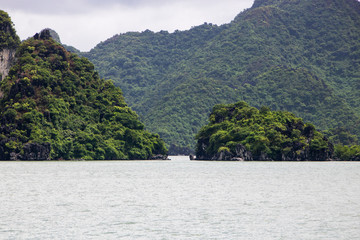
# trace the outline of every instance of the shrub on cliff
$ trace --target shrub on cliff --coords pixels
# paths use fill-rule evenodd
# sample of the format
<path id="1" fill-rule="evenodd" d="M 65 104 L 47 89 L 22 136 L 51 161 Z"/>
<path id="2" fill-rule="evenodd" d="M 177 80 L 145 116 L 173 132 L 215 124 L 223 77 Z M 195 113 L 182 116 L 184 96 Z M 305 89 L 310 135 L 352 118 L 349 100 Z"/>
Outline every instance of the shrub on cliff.
<path id="1" fill-rule="evenodd" d="M 11 48 L 11 49 L 15 48 L 20 44 L 20 40 L 15 31 L 14 26 L 8 14 L 0 9 L 0 51 L 5 48 Z"/>

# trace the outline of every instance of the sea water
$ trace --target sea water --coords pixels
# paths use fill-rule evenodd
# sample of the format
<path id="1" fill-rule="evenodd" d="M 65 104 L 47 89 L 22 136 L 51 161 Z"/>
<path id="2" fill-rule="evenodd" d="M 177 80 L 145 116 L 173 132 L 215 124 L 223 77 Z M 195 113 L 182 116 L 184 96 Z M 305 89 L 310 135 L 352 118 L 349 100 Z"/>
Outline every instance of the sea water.
<path id="1" fill-rule="evenodd" d="M 60 162 L 0 162 L 0 239 L 238 239 L 331 240 L 360 239 L 360 162 L 211 162 L 189 161 L 187 157 L 171 157 L 172 161 L 98 161 Z"/>

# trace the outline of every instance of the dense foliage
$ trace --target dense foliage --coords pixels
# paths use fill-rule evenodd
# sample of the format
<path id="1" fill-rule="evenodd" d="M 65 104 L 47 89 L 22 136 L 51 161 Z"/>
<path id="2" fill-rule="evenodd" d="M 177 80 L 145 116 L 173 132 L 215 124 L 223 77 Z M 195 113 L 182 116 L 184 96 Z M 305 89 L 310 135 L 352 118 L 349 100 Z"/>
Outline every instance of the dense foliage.
<path id="1" fill-rule="evenodd" d="M 360 161 L 360 146 L 358 145 L 342 145 L 340 144 L 335 146 L 335 155 L 338 159 L 346 161 Z"/>
<path id="2" fill-rule="evenodd" d="M 29 148 L 35 147 L 42 149 L 49 147 L 49 155 L 44 158 L 59 159 L 148 159 L 157 154 L 166 154 L 166 149 L 164 143 L 157 134 L 152 134 L 145 130 L 136 113 L 129 108 L 125 102 L 121 91 L 109 80 L 100 79 L 92 64 L 87 59 L 68 52 L 51 38 L 47 30 L 23 42 L 18 49 L 16 65 L 12 67 L 8 76 L 0 85 L 4 95 L 0 103 L 1 132 L 0 137 L 0 159 L 24 159 Z"/>
<path id="3" fill-rule="evenodd" d="M 221 152 L 226 152 L 234 156 L 238 156 L 236 148 L 240 146 L 244 146 L 246 150 L 250 152 L 253 160 L 331 160 L 333 153 L 333 145 L 320 132 L 316 131 L 314 126 L 308 123 L 304 123 L 301 118 L 297 118 L 294 114 L 283 111 L 272 111 L 267 107 L 262 107 L 259 111 L 257 108 L 251 107 L 246 102 L 238 102 L 238 103 L 226 105 L 216 105 L 211 112 L 209 119 L 210 123 L 202 128 L 196 136 L 197 141 L 196 152 L 197 158 L 211 160 Z"/>
<path id="4" fill-rule="evenodd" d="M 95 65 L 101 75 L 114 80 L 115 84 L 121 86 L 129 105 L 138 112 L 147 127 L 154 132 L 158 132 L 175 151 L 190 149 L 196 145 L 193 137 L 207 120 L 207 116 L 214 105 L 220 103 L 229 103 L 244 100 L 257 108 L 266 105 L 275 110 L 285 110 L 293 112 L 323 130 L 329 130 L 329 133 L 336 133 L 338 128 L 344 129 L 359 138 L 360 134 L 360 10 L 360 3 L 355 0 L 305 0 L 299 1 L 277 0 L 266 1 L 256 0 L 253 7 L 239 14 L 231 23 L 220 26 L 205 23 L 186 31 L 177 31 L 170 33 L 163 31 L 156 33 L 145 31 L 141 33 L 132 32 L 115 36 L 99 44 L 88 53 L 84 53 Z"/>
<path id="5" fill-rule="evenodd" d="M 17 35 L 12 22 L 8 14 L 0 9 L 0 51 L 5 48 L 11 48 L 11 49 L 15 48 L 20 44 L 20 40 L 18 36 Z"/>

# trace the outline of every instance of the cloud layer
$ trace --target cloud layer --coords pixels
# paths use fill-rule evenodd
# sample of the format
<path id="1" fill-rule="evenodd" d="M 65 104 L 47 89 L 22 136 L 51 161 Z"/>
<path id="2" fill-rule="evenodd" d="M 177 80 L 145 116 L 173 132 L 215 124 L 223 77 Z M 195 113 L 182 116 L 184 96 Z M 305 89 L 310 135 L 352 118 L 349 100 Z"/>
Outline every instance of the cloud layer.
<path id="1" fill-rule="evenodd" d="M 206 22 L 217 24 L 221 24 L 229 22 L 240 12 L 246 8 L 251 7 L 253 0 L 177 0 L 172 1 L 160 0 L 154 0 L 150 1 L 142 0 L 79 0 L 75 1 L 71 0 L 49 0 L 45 1 L 41 0 L 32 0 L 30 5 L 28 0 L 12 0 L 1 4 L 1 8 L 9 13 L 14 23 L 18 34 L 24 39 L 47 27 L 54 29 L 58 32 L 63 43 L 74 46 L 84 51 L 87 51 L 98 43 L 116 34 L 131 31 L 142 31 L 148 29 L 154 31 L 167 30 L 171 32 L 177 29 L 182 30 L 188 29 Z"/>

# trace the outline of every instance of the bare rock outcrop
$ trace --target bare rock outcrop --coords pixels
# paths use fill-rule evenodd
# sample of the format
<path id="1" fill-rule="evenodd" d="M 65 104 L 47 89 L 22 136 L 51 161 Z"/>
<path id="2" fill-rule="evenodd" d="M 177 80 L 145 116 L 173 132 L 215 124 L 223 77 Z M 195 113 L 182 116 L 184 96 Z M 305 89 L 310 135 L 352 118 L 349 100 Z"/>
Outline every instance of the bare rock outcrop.
<path id="1" fill-rule="evenodd" d="M 0 146 L 0 160 L 24 161 L 33 161 L 50 160 L 50 155 L 51 147 L 50 143 L 41 143 L 43 144 L 37 143 L 28 143 L 23 146 L 23 149 L 21 153 L 13 152 L 10 153 L 10 159 L 5 156 L 5 152 L 1 145 Z M 9 140 L 13 140 L 15 139 L 11 139 Z M 7 140 L 2 140 L 5 141 Z"/>
<path id="2" fill-rule="evenodd" d="M 0 51 L 0 72 L 1 78 L 0 80 L 2 80 L 7 76 L 12 65 L 15 61 L 15 55 L 16 51 L 15 49 L 11 49 L 5 48 Z"/>

